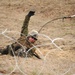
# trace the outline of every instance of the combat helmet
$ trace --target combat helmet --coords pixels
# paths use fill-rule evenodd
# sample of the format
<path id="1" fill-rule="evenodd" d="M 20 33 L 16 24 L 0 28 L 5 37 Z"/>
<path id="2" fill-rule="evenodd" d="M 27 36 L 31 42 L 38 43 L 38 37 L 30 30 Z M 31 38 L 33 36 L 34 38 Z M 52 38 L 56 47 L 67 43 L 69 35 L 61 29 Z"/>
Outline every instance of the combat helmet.
<path id="1" fill-rule="evenodd" d="M 38 37 L 38 31 L 34 30 L 32 30 L 29 34 L 29 36 L 33 37 L 36 41 Z"/>

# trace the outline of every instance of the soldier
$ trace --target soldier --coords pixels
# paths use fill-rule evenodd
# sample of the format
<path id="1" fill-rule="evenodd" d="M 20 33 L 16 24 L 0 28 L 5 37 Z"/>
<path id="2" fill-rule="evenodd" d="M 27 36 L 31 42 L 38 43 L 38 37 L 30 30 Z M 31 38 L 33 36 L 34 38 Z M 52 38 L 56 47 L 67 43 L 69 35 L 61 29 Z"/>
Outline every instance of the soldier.
<path id="1" fill-rule="evenodd" d="M 33 31 L 30 34 L 28 34 L 28 24 L 29 24 L 30 17 L 34 15 L 35 11 L 31 11 L 26 15 L 25 20 L 24 20 L 23 27 L 22 27 L 22 31 L 21 32 L 20 38 L 15 43 L 13 43 L 11 45 L 9 45 L 5 48 L 4 49 L 0 49 L 0 52 L 3 56 L 4 54 L 9 54 L 10 53 L 11 55 L 13 55 L 13 52 L 14 52 L 14 54 L 16 54 L 17 55 L 16 52 L 19 52 L 19 50 L 22 50 L 23 51 L 24 50 L 23 54 L 24 53 L 24 55 L 22 55 L 22 53 L 20 55 L 25 57 L 26 56 L 26 52 L 28 52 L 28 54 L 27 54 L 28 57 L 34 56 L 37 57 L 38 59 L 41 59 L 38 54 L 35 52 L 35 48 L 32 49 L 31 50 L 29 50 L 30 48 L 33 47 L 34 43 L 37 41 L 38 33 L 37 31 Z M 12 50 L 14 51 L 12 52 Z M 29 51 L 28 51 L 29 50 Z"/>

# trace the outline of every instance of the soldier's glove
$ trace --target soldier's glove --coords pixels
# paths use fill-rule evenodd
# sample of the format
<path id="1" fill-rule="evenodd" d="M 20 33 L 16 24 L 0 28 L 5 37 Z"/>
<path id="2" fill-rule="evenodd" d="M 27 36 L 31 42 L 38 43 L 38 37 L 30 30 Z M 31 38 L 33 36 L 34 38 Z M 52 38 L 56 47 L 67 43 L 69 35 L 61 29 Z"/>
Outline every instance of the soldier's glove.
<path id="1" fill-rule="evenodd" d="M 35 11 L 29 11 L 28 16 L 30 17 L 34 15 Z"/>

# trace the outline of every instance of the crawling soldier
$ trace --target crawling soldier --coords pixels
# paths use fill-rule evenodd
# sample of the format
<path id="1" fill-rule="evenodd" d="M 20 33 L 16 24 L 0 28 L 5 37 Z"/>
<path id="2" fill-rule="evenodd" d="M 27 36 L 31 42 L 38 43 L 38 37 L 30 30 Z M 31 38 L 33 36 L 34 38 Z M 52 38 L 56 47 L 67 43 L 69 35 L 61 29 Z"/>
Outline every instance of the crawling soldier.
<path id="1" fill-rule="evenodd" d="M 26 52 L 28 52 L 27 55 L 27 57 L 35 56 L 36 57 L 39 59 L 41 59 L 37 53 L 36 54 L 35 49 L 36 48 L 32 48 L 34 44 L 37 40 L 38 34 L 38 32 L 36 31 L 32 31 L 29 35 L 28 32 L 28 26 L 30 18 L 30 17 L 34 15 L 35 11 L 30 11 L 26 16 L 24 21 L 21 33 L 20 37 L 16 42 L 11 44 L 11 45 L 6 46 L 6 48 L 0 49 L 0 52 L 2 55 L 7 54 L 13 55 L 16 54 L 14 55 L 18 55 L 15 53 L 20 51 L 18 50 L 23 50 L 20 52 L 24 51 L 23 54 L 25 55 L 20 54 L 20 55 L 25 57 L 26 56 Z M 29 50 L 31 48 L 33 49 Z M 14 52 L 14 54 L 12 53 Z M 12 52 L 12 50 L 13 50 L 13 51 Z"/>

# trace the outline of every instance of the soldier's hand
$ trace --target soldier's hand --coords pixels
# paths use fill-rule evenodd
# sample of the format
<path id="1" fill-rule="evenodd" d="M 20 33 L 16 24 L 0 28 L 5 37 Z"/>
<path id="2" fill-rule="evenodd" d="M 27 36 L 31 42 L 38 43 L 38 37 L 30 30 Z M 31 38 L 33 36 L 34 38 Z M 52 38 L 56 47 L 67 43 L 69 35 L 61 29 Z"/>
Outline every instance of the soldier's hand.
<path id="1" fill-rule="evenodd" d="M 35 12 L 36 11 L 29 11 L 28 16 L 33 16 Z"/>

